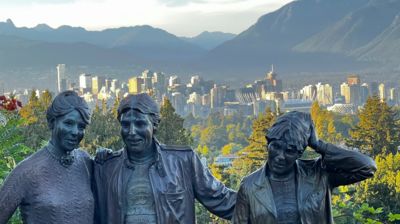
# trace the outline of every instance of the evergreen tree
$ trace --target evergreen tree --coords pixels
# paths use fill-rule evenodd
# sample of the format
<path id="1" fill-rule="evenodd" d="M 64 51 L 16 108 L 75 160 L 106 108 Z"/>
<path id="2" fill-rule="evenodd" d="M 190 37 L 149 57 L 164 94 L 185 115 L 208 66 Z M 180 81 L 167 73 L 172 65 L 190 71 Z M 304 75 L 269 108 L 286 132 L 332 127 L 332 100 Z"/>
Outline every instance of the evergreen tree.
<path id="1" fill-rule="evenodd" d="M 160 109 L 161 121 L 157 129 L 156 134 L 157 139 L 162 143 L 166 144 L 175 145 L 192 145 L 192 140 L 189 132 L 183 127 L 184 119 L 175 113 L 175 109 L 173 107 L 170 101 L 166 98 L 165 98 L 162 105 Z"/>
<path id="2" fill-rule="evenodd" d="M 81 146 L 88 151 L 93 154 L 98 147 L 103 147 L 112 149 L 117 150 L 123 147 L 123 143 L 120 134 L 120 125 L 115 114 L 115 104 L 110 110 L 107 106 L 103 100 L 101 109 L 97 103 L 92 113 L 91 119 L 91 123 L 87 127 L 84 138 L 81 143 Z"/>
<path id="3" fill-rule="evenodd" d="M 267 129 L 270 128 L 276 119 L 276 115 L 268 107 L 266 112 L 260 115 L 253 122 L 253 126 L 252 133 L 248 139 L 249 145 L 242 150 L 238 152 L 239 158 L 234 161 L 232 166 L 228 172 L 233 175 L 237 183 L 232 183 L 232 185 L 238 187 L 240 179 L 250 173 L 261 167 L 265 162 L 267 158 L 267 149 L 266 151 L 267 142 L 265 136 Z"/>
<path id="4" fill-rule="evenodd" d="M 350 131 L 350 137 L 347 141 L 347 144 L 353 147 L 359 148 L 360 150 L 373 156 L 383 153 L 390 153 L 388 152 L 397 153 L 397 148 L 400 144 L 399 137 L 399 122 L 394 111 L 385 101 L 381 101 L 377 96 L 367 98 L 364 108 L 360 112 L 358 116 L 359 120 L 358 124 Z"/>

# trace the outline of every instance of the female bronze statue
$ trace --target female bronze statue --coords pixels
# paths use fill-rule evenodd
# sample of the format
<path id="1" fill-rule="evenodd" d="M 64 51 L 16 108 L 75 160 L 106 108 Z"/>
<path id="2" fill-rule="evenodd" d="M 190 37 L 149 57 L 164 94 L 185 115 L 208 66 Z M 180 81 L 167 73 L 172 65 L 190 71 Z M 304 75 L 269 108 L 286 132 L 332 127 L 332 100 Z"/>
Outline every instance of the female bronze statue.
<path id="1" fill-rule="evenodd" d="M 79 144 L 83 137 L 86 126 L 90 121 L 90 114 L 88 104 L 73 91 L 67 91 L 61 93 L 56 97 L 47 111 L 47 117 L 48 125 L 51 130 L 51 139 L 47 145 L 20 163 L 8 176 L 0 190 L 0 224 L 5 224 L 19 206 L 23 223 L 68 223 L 75 224 L 80 223 L 88 224 L 93 223 L 94 213 L 94 200 L 91 188 L 92 162 L 89 155 L 78 148 Z"/>

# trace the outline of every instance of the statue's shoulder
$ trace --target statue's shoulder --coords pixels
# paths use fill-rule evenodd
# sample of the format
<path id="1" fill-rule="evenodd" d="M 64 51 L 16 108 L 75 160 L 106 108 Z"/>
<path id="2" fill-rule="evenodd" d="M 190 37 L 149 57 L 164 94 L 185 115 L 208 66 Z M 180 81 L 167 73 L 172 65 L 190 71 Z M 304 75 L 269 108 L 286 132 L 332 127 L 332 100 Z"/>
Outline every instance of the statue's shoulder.
<path id="1" fill-rule="evenodd" d="M 117 151 L 113 151 L 113 150 L 101 147 L 96 150 L 96 154 L 95 159 L 96 163 L 103 164 L 110 161 L 114 160 L 122 156 L 123 152 L 123 149 L 121 149 Z"/>
<path id="2" fill-rule="evenodd" d="M 193 151 L 193 150 L 190 146 L 184 145 L 170 145 L 160 144 L 161 149 L 165 151 Z"/>

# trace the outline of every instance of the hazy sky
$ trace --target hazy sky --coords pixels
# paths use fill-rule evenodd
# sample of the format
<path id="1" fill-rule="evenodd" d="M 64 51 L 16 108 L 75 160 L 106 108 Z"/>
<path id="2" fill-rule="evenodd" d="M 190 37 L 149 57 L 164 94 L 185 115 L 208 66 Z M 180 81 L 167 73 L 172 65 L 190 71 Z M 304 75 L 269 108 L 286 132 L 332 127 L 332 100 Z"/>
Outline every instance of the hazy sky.
<path id="1" fill-rule="evenodd" d="M 235 33 L 239 33 L 255 23 L 260 16 L 267 13 L 275 10 L 293 0 L 0 0 L 0 21 L 4 21 L 10 17 L 17 27 L 23 26 L 32 27 L 41 23 L 45 23 L 55 28 L 61 25 L 82 26 L 89 30 L 101 30 L 106 28 L 115 27 L 141 25 L 149 25 L 167 30 L 169 32 L 179 36 L 194 36 L 205 30 L 210 31 L 219 31 Z"/>

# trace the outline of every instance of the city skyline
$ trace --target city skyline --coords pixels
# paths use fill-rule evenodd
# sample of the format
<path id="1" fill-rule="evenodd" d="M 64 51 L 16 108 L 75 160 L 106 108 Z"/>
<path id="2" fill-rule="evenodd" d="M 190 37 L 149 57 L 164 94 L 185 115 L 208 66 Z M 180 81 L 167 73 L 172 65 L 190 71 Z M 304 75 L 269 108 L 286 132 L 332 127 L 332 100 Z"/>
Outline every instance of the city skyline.
<path id="1" fill-rule="evenodd" d="M 256 22 L 259 17 L 275 10 L 292 1 L 293 0 L 271 0 L 267 3 L 257 0 L 152 0 L 137 2 L 139 1 L 121 0 L 102 0 L 98 1 L 90 0 L 58 0 L 54 1 L 44 0 L 18 0 L 14 1 L 0 1 L 0 21 L 5 21 L 10 18 L 18 27 L 34 27 L 39 24 L 46 24 L 54 28 L 64 25 L 75 26 L 79 26 L 89 30 L 101 30 L 118 27 L 142 25 L 148 25 L 163 29 L 176 35 L 192 37 L 197 35 L 204 31 L 218 31 L 237 34 L 243 31 Z"/>

